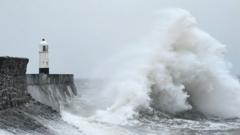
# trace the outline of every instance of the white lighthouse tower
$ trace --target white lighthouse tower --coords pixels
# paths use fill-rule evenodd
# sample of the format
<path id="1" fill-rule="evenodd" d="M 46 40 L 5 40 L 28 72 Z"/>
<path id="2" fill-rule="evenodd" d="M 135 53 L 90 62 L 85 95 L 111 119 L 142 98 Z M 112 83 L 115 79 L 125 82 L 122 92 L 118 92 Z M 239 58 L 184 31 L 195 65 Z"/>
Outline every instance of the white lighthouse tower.
<path id="1" fill-rule="evenodd" d="M 49 74 L 49 61 L 48 48 L 48 44 L 44 38 L 43 38 L 41 42 L 40 43 L 39 59 L 39 74 Z"/>

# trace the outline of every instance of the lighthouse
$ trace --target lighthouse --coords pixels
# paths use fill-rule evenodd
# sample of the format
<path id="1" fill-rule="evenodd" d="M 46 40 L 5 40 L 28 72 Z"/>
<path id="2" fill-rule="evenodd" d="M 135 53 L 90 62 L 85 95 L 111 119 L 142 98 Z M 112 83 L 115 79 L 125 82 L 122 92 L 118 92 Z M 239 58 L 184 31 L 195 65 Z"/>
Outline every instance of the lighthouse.
<path id="1" fill-rule="evenodd" d="M 39 74 L 49 74 L 49 59 L 48 48 L 48 44 L 44 38 L 43 38 L 41 42 L 40 43 L 39 59 Z"/>

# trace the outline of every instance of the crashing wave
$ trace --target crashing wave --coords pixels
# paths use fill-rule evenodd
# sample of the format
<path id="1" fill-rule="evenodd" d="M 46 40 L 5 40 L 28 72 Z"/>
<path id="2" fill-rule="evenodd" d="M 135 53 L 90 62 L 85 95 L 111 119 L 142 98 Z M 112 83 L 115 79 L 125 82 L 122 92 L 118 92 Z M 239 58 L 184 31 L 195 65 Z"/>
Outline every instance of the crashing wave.
<path id="1" fill-rule="evenodd" d="M 226 118 L 240 117 L 240 83 L 230 72 L 230 66 L 229 62 L 225 60 L 224 54 L 226 50 L 225 46 L 213 38 L 209 34 L 198 28 L 196 19 L 187 11 L 180 9 L 169 9 L 160 12 L 158 24 L 152 34 L 137 46 L 131 45 L 123 52 L 113 57 L 103 70 L 97 77 L 104 76 L 107 78 L 104 82 L 108 82 L 102 91 L 98 90 L 98 94 L 99 99 L 104 99 L 104 102 L 100 101 L 102 107 L 97 109 L 96 114 L 91 119 L 102 121 L 115 123 L 124 122 L 128 119 L 130 119 L 141 110 L 157 111 L 174 115 L 192 111 L 201 113 L 207 116 L 214 116 Z"/>

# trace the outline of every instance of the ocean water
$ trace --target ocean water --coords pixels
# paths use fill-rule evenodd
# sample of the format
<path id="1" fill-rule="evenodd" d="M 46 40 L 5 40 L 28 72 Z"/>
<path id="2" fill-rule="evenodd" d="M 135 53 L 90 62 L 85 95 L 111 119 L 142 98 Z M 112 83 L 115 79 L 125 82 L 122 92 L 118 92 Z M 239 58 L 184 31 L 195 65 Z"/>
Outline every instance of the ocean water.
<path id="1" fill-rule="evenodd" d="M 61 118 L 58 121 L 39 117 L 35 118 L 54 134 L 60 135 L 203 135 L 207 134 L 220 135 L 240 135 L 240 84 L 238 78 L 231 73 L 231 64 L 225 59 L 226 46 L 198 27 L 197 21 L 189 12 L 182 9 L 166 9 L 158 13 L 158 19 L 151 33 L 140 41 L 129 45 L 125 50 L 111 57 L 109 60 L 103 61 L 104 64 L 98 67 L 89 80 L 76 80 L 79 95 L 73 98 L 71 102 L 62 105 L 60 111 Z M 0 134 L 15 134 L 9 130 L 0 130 Z M 30 132 L 20 133 L 23 134 L 36 134 Z M 46 132 L 41 132 L 38 134 L 46 134 Z"/>
<path id="2" fill-rule="evenodd" d="M 223 44 L 204 31 L 199 28 L 196 19 L 189 12 L 182 9 L 166 9 L 158 13 L 158 18 L 151 33 L 140 41 L 129 45 L 125 50 L 113 56 L 108 60 L 103 61 L 104 65 L 98 66 L 96 72 L 91 76 L 100 80 L 78 85 L 81 95 L 72 102 L 71 106 L 63 108 L 61 113 L 63 120 L 79 128 L 85 134 L 96 135 L 94 134 L 110 135 L 123 134 L 132 135 L 187 134 L 240 134 L 240 119 L 240 84 L 238 78 L 231 73 L 231 64 L 226 60 L 225 55 L 228 46 Z"/>
<path id="3" fill-rule="evenodd" d="M 104 109 L 102 105 L 106 103 L 105 99 L 99 99 L 98 89 L 103 88 L 104 82 L 98 82 L 94 81 L 94 83 L 86 81 L 77 80 L 76 83 L 81 88 L 80 92 L 83 94 L 79 97 L 75 97 L 71 104 L 71 105 L 64 107 L 61 115 L 64 121 L 73 126 L 77 128 L 81 133 L 75 134 L 92 135 L 203 135 L 207 134 L 218 135 L 236 135 L 240 134 L 240 119 L 236 118 L 232 118 L 212 117 L 208 117 L 198 112 L 190 112 L 179 114 L 173 115 L 168 113 L 160 112 L 144 111 L 140 113 L 138 112 L 132 117 L 125 120 L 115 115 L 108 114 L 101 115 L 104 118 L 99 118 L 100 116 L 96 116 L 99 109 Z M 72 134 L 70 130 L 69 129 L 69 133 Z"/>

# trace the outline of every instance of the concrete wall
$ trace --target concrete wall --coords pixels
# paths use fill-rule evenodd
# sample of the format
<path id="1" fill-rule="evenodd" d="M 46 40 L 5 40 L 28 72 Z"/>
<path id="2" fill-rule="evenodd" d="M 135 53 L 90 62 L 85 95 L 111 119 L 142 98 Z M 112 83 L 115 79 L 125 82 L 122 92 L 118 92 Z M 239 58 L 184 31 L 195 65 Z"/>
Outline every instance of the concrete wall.
<path id="1" fill-rule="evenodd" d="M 74 76 L 71 74 L 52 74 L 48 75 L 44 74 L 28 74 L 27 77 L 28 92 L 30 93 L 33 98 L 42 103 L 52 107 L 54 109 L 58 111 L 60 110 L 60 105 L 62 104 L 66 104 L 71 101 L 72 97 L 75 97 L 73 96 L 77 95 L 77 90 L 74 83 Z"/>
<path id="2" fill-rule="evenodd" d="M 31 99 L 31 98 L 27 91 L 26 77 L 25 75 L 27 67 L 28 61 L 29 60 L 25 58 L 5 57 L 0 57 L 0 104 L 0 110 L 9 108 L 24 104 L 25 103 L 29 102 Z"/>

